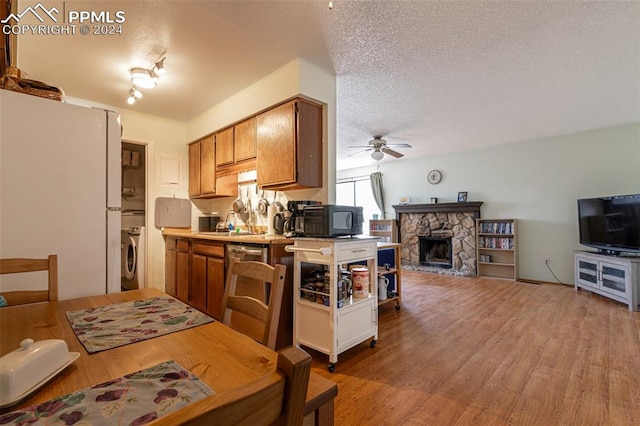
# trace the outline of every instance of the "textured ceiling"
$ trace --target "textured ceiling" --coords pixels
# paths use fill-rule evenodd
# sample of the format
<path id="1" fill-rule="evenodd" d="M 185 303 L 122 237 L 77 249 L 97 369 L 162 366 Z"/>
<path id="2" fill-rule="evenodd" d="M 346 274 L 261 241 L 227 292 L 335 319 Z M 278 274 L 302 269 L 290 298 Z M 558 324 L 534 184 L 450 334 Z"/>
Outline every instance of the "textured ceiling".
<path id="1" fill-rule="evenodd" d="M 382 135 L 390 143 L 410 143 L 412 149 L 398 149 L 410 159 L 640 121 L 640 2 L 634 1 L 532 1 L 361 1 L 333 0 L 334 9 L 328 10 L 328 1 L 137 1 L 83 2 L 67 0 L 66 8 L 84 4 L 89 9 L 125 10 L 127 18 L 122 36 L 24 36 L 20 40 L 19 66 L 34 78 L 63 87 L 68 96 L 88 99 L 122 108 L 129 85 L 127 72 L 131 66 L 149 66 L 165 50 L 168 78 L 131 109 L 179 120 L 190 119 L 298 56 L 337 74 L 337 120 L 338 170 L 375 163 L 368 155 L 348 156 L 356 151 L 348 145 L 365 145 L 373 135 Z M 386 156 L 382 161 L 402 161 Z"/>

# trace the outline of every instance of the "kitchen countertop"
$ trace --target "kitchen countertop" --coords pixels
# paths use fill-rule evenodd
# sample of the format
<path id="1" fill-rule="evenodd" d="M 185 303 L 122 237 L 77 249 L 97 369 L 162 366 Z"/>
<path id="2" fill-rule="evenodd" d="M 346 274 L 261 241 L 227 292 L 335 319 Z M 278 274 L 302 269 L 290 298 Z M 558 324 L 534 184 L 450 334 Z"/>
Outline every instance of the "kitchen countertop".
<path id="1" fill-rule="evenodd" d="M 253 234 L 249 234 L 230 232 L 197 232 L 190 229 L 178 228 L 164 228 L 162 232 L 162 236 L 169 236 L 181 238 L 187 238 L 207 240 L 223 242 L 236 242 L 258 244 L 286 245 L 293 244 L 293 240 L 279 235 Z"/>
<path id="2" fill-rule="evenodd" d="M 317 237 L 297 237 L 291 242 L 298 241 L 311 241 L 328 242 L 326 241 L 335 242 L 357 242 L 371 240 L 379 240 L 380 238 L 379 236 L 358 235 L 354 236 L 347 236 L 331 238 Z"/>

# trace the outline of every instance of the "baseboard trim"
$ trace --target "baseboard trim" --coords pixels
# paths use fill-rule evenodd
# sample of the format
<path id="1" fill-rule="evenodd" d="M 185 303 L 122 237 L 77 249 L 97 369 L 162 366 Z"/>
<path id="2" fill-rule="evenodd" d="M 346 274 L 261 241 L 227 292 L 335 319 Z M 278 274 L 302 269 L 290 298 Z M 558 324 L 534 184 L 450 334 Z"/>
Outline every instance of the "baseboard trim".
<path id="1" fill-rule="evenodd" d="M 542 284 L 559 285 L 571 287 L 575 287 L 574 286 L 573 284 L 569 284 L 558 282 L 553 282 L 537 280 L 518 278 L 517 282 L 518 281 L 525 283 L 541 285 Z"/>

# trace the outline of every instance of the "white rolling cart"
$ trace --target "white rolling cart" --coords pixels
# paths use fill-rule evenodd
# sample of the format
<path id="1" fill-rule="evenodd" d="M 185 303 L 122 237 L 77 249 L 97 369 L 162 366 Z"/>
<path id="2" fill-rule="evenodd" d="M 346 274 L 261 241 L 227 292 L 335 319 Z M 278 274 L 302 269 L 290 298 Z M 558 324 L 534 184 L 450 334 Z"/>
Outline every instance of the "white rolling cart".
<path id="1" fill-rule="evenodd" d="M 286 250 L 294 253 L 293 275 L 294 279 L 294 308 L 293 336 L 295 346 L 303 345 L 329 355 L 328 371 L 333 372 L 339 354 L 371 338 L 370 347 L 374 348 L 378 338 L 377 303 L 377 237 L 355 237 L 353 238 L 295 238 L 293 246 L 287 246 Z M 339 291 L 341 271 L 357 263 L 366 265 L 368 272 L 368 291 L 364 297 L 353 297 L 339 298 L 345 291 Z M 323 276 L 327 277 L 325 287 L 312 290 L 308 282 L 309 271 L 319 271 Z"/>

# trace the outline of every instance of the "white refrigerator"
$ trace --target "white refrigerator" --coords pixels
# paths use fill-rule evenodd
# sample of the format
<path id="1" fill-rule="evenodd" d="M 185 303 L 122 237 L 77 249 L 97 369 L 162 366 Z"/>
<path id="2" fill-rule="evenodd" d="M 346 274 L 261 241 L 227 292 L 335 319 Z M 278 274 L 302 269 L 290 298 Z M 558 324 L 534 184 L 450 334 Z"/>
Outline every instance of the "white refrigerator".
<path id="1" fill-rule="evenodd" d="M 121 126 L 116 112 L 83 107 L 0 89 L 0 258 L 44 258 L 51 254 L 58 254 L 59 300 L 120 291 Z M 0 290 L 15 290 L 19 285 L 33 290 L 47 284 L 45 273 L 3 275 L 0 279 Z M 43 280 L 32 274 L 44 274 Z"/>

